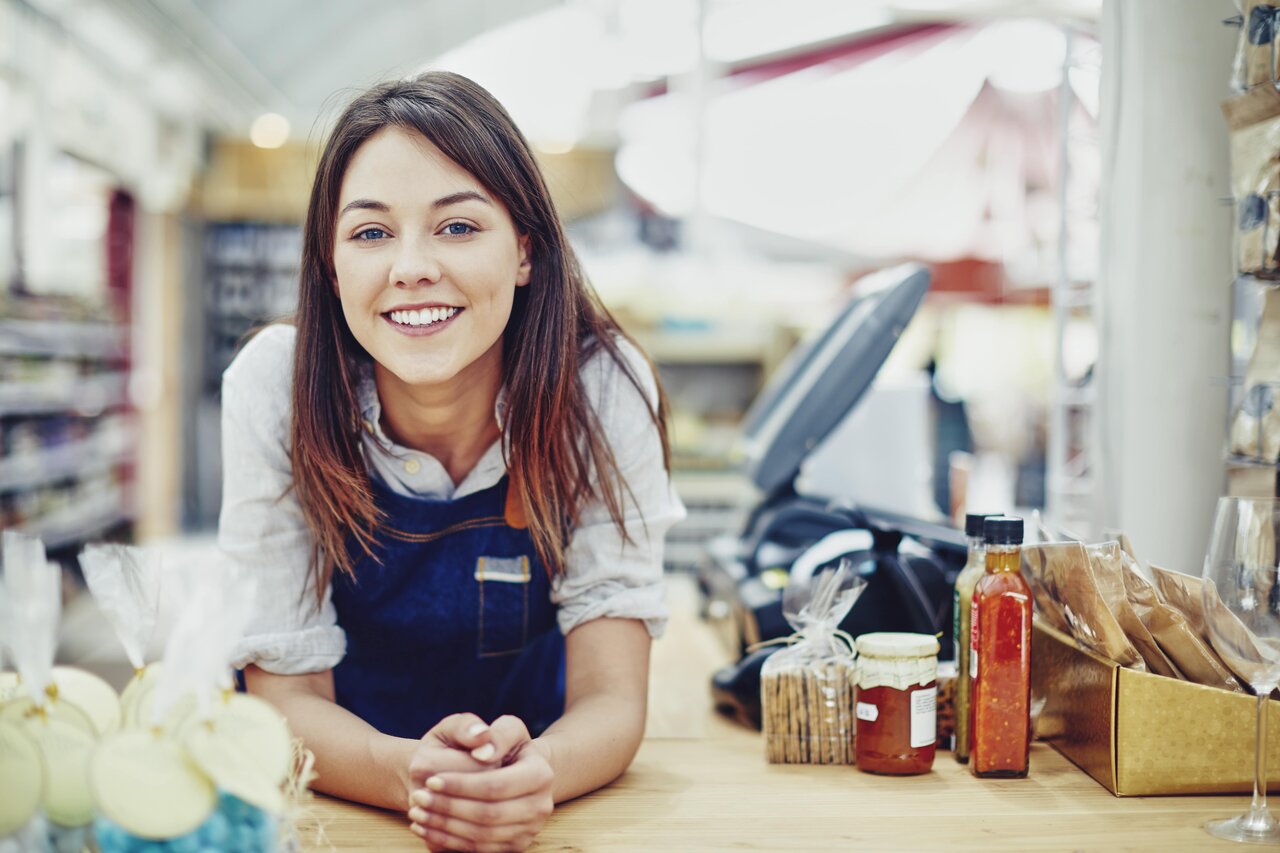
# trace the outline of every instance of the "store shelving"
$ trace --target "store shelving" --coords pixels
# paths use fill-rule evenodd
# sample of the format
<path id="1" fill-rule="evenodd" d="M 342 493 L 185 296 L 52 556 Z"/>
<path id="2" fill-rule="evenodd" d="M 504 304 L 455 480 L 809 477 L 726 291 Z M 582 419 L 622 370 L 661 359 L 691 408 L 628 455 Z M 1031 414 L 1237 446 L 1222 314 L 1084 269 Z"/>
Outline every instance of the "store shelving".
<path id="1" fill-rule="evenodd" d="M 121 407 L 127 404 L 128 373 L 121 371 L 112 371 L 97 375 L 79 378 L 67 383 L 41 383 L 21 381 L 0 381 L 0 417 L 15 415 L 44 415 L 62 413 L 93 416 L 107 410 Z"/>
<path id="2" fill-rule="evenodd" d="M 106 306 L 88 301 L 39 301 L 14 298 L 4 304 L 6 318 L 0 321 L 0 519 L 4 526 L 39 536 L 51 553 L 72 554 L 81 544 L 109 533 L 129 536 L 134 512 L 131 496 L 138 449 L 137 428 L 130 411 L 130 325 L 85 318 L 113 314 Z"/>
<path id="3" fill-rule="evenodd" d="M 116 360 L 125 358 L 128 344 L 128 329 L 122 326 L 96 323 L 65 322 L 25 320 L 0 320 L 0 355 L 47 356 Z"/>
<path id="4" fill-rule="evenodd" d="M 85 541 L 128 522 L 132 517 L 124 489 L 117 486 L 72 502 L 37 519 L 19 525 L 18 530 L 41 538 L 48 550 L 52 551 Z"/>
<path id="5" fill-rule="evenodd" d="M 133 463 L 137 454 L 130 442 L 131 434 L 117 432 L 107 436 L 94 436 L 52 448 L 15 454 L 0 458 L 0 492 L 36 488 L 79 476 L 99 474 L 121 465 Z"/>

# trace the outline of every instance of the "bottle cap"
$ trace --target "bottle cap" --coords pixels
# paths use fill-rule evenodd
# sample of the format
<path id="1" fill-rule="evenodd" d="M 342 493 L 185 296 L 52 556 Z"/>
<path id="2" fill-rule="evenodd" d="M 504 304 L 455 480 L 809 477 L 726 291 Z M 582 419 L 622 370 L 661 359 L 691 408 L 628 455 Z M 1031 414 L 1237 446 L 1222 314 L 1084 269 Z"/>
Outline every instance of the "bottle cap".
<path id="1" fill-rule="evenodd" d="M 1020 518 L 1004 516 L 993 516 L 987 518 L 984 523 L 984 538 L 988 544 L 1023 544 L 1023 520 Z"/>
<path id="2" fill-rule="evenodd" d="M 964 530 L 966 536 L 970 538 L 980 538 L 984 536 L 984 523 L 986 519 L 995 515 L 990 513 L 970 513 L 966 515 Z"/>

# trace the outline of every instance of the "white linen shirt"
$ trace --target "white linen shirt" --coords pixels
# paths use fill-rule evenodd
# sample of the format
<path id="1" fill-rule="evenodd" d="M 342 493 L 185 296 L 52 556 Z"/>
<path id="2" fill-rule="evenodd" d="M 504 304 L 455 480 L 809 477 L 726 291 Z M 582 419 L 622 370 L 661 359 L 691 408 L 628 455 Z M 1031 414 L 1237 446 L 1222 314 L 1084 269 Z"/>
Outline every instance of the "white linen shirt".
<path id="1" fill-rule="evenodd" d="M 237 669 L 251 663 L 276 674 L 296 674 L 328 670 L 341 661 L 347 647 L 328 589 L 318 609 L 309 564 L 313 540 L 291 487 L 290 436 L 292 364 L 296 330 L 290 325 L 272 325 L 254 336 L 223 375 L 222 439 L 224 482 L 218 541 L 222 554 L 247 568 L 258 581 L 255 609 L 232 663 Z M 566 549 L 564 571 L 551 585 L 560 630 L 566 635 L 579 624 L 601 617 L 642 619 L 652 637 L 661 635 L 666 621 L 662 567 L 664 533 L 686 515 L 663 464 L 661 445 L 646 403 L 613 359 L 601 351 L 582 366 L 583 385 L 630 491 L 624 495 L 624 522 L 632 543 L 624 542 L 602 501 L 585 505 Z M 364 424 L 363 451 L 370 474 L 401 495 L 450 500 L 490 488 L 506 474 L 500 441 L 494 443 L 456 488 L 442 464 L 431 455 L 395 444 L 382 432 L 380 403 L 371 370 L 363 372 L 357 394 Z M 656 400 L 656 384 L 644 356 L 623 338 L 618 345 L 651 401 Z M 501 425 L 506 395 L 500 393 L 494 415 Z"/>

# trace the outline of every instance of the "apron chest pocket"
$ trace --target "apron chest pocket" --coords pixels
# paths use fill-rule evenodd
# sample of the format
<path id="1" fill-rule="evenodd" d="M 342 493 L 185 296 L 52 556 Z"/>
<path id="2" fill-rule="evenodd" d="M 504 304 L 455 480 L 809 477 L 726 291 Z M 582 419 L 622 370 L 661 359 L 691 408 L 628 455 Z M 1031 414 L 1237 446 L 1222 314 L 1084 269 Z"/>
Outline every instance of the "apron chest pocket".
<path id="1" fill-rule="evenodd" d="M 478 656 L 485 657 L 512 654 L 522 650 L 527 639 L 530 574 L 530 561 L 526 556 L 510 557 L 496 557 L 482 556 L 477 559 L 475 574 L 478 590 L 479 609 L 478 628 Z"/>

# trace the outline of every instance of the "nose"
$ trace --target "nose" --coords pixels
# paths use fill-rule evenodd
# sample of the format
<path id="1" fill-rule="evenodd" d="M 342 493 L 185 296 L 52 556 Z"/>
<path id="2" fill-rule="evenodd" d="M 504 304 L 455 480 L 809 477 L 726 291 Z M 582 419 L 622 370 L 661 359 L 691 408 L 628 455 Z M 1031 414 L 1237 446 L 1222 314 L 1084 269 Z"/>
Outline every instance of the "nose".
<path id="1" fill-rule="evenodd" d="M 406 288 L 437 283 L 441 279 L 442 271 L 439 261 L 432 249 L 429 238 L 401 237 L 390 272 L 391 284 L 396 287 Z"/>

